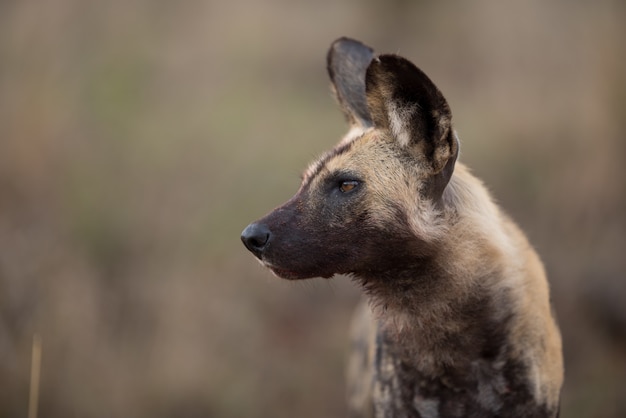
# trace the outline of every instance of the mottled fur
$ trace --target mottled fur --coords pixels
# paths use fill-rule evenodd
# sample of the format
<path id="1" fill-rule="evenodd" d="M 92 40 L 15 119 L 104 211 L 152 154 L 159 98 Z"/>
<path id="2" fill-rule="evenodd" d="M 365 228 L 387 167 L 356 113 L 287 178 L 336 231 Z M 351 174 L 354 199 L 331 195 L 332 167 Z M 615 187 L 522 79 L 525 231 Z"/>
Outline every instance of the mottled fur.
<path id="1" fill-rule="evenodd" d="M 336 147 L 306 169 L 300 189 L 292 199 L 243 231 L 242 240 L 261 262 L 279 276 L 290 280 L 349 273 L 361 285 L 368 301 L 357 309 L 352 334 L 353 354 L 348 365 L 350 412 L 353 417 L 557 417 L 563 373 L 560 335 L 551 311 L 547 280 L 539 258 L 517 226 L 495 205 L 484 185 L 457 161 L 459 142 L 452 128 L 450 109 L 442 94 L 424 73 L 405 59 L 391 54 L 375 57 L 371 48 L 344 37 L 333 44 L 328 55 L 328 68 L 336 95 L 352 128 Z"/>

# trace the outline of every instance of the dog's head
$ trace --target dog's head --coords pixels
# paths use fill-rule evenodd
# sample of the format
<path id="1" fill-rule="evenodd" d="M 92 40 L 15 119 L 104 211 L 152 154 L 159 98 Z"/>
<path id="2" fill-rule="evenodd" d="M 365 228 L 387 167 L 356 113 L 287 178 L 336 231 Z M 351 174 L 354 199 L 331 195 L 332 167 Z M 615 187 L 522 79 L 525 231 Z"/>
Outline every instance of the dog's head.
<path id="1" fill-rule="evenodd" d="M 423 72 L 406 59 L 395 55 L 375 56 L 372 49 L 355 40 L 341 38 L 333 43 L 328 53 L 328 70 L 336 96 L 352 128 L 338 145 L 309 166 L 305 173 L 299 190 L 291 199 L 261 219 L 247 226 L 241 236 L 243 243 L 262 263 L 280 277 L 291 279 L 330 277 L 335 274 L 350 273 L 364 277 L 406 268 L 429 256 L 432 247 L 446 229 L 439 219 L 439 207 L 443 191 L 452 174 L 458 151 L 458 143 L 451 126 L 451 114 L 447 103 L 440 91 Z"/>

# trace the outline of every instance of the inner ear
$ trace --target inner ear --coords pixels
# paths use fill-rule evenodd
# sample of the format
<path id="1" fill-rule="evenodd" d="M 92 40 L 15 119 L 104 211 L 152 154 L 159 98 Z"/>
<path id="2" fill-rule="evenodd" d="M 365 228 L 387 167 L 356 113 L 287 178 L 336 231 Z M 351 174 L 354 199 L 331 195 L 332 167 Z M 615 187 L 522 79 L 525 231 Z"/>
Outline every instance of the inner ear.
<path id="1" fill-rule="evenodd" d="M 327 68 L 335 94 L 342 108 L 351 125 L 356 125 L 365 128 L 372 126 L 372 122 L 367 104 L 365 88 L 365 81 L 366 71 L 374 56 L 373 49 L 358 41 L 344 37 L 335 41 L 331 46 L 327 55 Z"/>
<path id="2" fill-rule="evenodd" d="M 459 148 L 451 127 L 451 113 L 447 102 L 437 87 L 422 71 L 409 61 L 396 55 L 382 55 L 372 61 L 366 72 L 366 95 L 369 112 L 375 127 L 387 130 L 400 145 L 409 149 L 421 160 L 428 164 L 435 174 L 446 168 L 450 159 L 455 160 Z"/>

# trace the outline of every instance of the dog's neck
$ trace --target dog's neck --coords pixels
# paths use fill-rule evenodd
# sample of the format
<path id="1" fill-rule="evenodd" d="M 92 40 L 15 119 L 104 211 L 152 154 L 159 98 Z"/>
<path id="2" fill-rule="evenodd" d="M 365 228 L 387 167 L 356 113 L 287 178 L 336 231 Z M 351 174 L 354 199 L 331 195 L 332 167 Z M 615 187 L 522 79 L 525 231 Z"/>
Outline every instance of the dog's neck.
<path id="1" fill-rule="evenodd" d="M 453 374 L 464 380 L 463 375 L 470 372 L 476 363 L 495 362 L 502 356 L 507 344 L 508 319 L 512 316 L 511 307 L 506 304 L 507 294 L 495 295 L 491 293 L 499 287 L 493 285 L 506 273 L 492 264 L 488 270 L 480 263 L 468 263 L 463 260 L 458 260 L 463 266 L 474 265 L 476 270 L 455 269 L 452 248 L 441 248 L 428 257 L 418 259 L 409 269 L 405 263 L 400 270 L 387 272 L 383 277 L 378 272 L 373 278 L 359 278 L 385 338 L 407 366 L 415 368 L 425 375 L 435 378 Z M 485 247 L 485 251 L 493 250 Z"/>
<path id="2" fill-rule="evenodd" d="M 356 274 L 370 300 L 371 305 L 385 338 L 399 351 L 397 355 L 410 365 L 431 376 L 443 376 L 453 370 L 461 374 L 477 363 L 495 362 L 506 350 L 510 319 L 514 316 L 514 304 L 506 302 L 511 298 L 506 281 L 510 273 L 510 255 L 519 251 L 518 244 L 510 241 L 505 231 L 506 225 L 498 209 L 491 201 L 486 190 L 467 172 L 464 178 L 454 176 L 442 201 L 441 215 L 445 220 L 447 240 L 430 243 L 418 240 L 407 240 L 397 253 L 402 255 L 385 266 L 386 271 L 377 271 L 372 274 Z M 485 214 L 501 222 L 480 222 Z M 462 164 L 457 164 L 458 171 L 467 171 Z"/>

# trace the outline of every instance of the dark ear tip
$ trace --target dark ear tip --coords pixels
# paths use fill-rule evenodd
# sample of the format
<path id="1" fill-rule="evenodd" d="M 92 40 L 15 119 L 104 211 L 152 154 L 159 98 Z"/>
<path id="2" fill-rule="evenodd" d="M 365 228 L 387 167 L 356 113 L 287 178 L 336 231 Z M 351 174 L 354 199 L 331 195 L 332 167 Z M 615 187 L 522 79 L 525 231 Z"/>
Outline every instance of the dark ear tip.
<path id="1" fill-rule="evenodd" d="M 365 72 L 374 55 L 373 49 L 359 41 L 347 37 L 343 37 L 334 41 L 331 45 L 327 55 L 327 70 L 332 83 L 334 92 L 343 110 L 351 124 L 366 126 L 371 126 L 371 118 L 367 109 L 365 86 Z"/>
<path id="2" fill-rule="evenodd" d="M 331 47 L 330 45 L 329 53 L 347 48 L 356 47 L 360 49 L 364 48 L 368 50 L 373 53 L 373 49 L 361 42 L 355 39 L 344 36 L 339 38 L 332 42 Z"/>
<path id="3" fill-rule="evenodd" d="M 416 68 L 415 65 L 405 58 L 398 55 L 392 54 L 382 54 L 375 58 L 370 65 L 374 65 L 382 70 L 388 71 L 400 68 L 405 68 L 409 67 Z"/>
<path id="4" fill-rule="evenodd" d="M 347 43 L 358 42 L 360 41 L 355 40 L 355 39 L 344 36 L 342 36 L 333 41 L 330 48 L 331 50 L 335 49 L 342 44 Z"/>
<path id="5" fill-rule="evenodd" d="M 328 51 L 327 56 L 327 62 L 329 71 L 332 69 L 333 63 L 337 56 L 348 56 L 355 51 L 359 51 L 361 54 L 364 50 L 370 52 L 368 53 L 373 55 L 374 51 L 372 48 L 359 41 L 352 38 L 347 37 L 343 36 L 333 41 Z"/>
<path id="6" fill-rule="evenodd" d="M 366 72 L 366 91 L 369 84 L 374 84 L 378 81 L 390 82 L 392 80 L 397 80 L 401 84 L 407 86 L 417 84 L 422 86 L 421 89 L 426 88 L 433 96 L 441 95 L 435 85 L 425 73 L 409 60 L 401 56 L 393 54 L 382 54 L 372 60 Z"/>
<path id="7" fill-rule="evenodd" d="M 407 60 L 403 58 L 396 55 L 388 54 L 383 54 L 374 58 L 370 63 L 366 71 L 366 84 L 371 81 L 385 74 L 393 73 L 396 69 L 402 66 L 402 62 Z"/>

